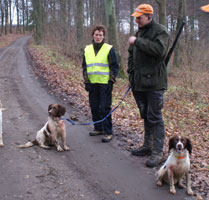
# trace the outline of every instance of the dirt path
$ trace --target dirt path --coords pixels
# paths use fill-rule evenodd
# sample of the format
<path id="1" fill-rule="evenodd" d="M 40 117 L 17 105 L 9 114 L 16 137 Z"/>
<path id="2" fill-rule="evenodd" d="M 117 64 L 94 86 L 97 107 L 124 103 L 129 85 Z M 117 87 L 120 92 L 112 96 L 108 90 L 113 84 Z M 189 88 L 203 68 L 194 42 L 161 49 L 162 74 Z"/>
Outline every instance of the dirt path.
<path id="1" fill-rule="evenodd" d="M 29 37 L 25 37 L 18 40 L 10 46 L 0 50 L 0 98 L 4 107 L 8 109 L 3 114 L 3 124 L 4 140 L 5 146 L 0 148 L 0 200 L 24 199 L 37 200 L 50 200 L 54 199 L 65 200 L 157 200 L 177 200 L 192 199 L 185 194 L 185 190 L 177 190 L 177 195 L 173 196 L 168 193 L 168 185 L 161 188 L 156 187 L 154 174 L 157 169 L 148 169 L 144 167 L 144 160 L 133 157 L 117 148 L 114 140 L 110 143 L 106 144 L 100 143 L 101 137 L 89 137 L 88 133 L 91 127 L 77 126 L 73 126 L 67 123 L 68 144 L 70 145 L 72 151 L 59 153 L 55 149 L 49 150 L 40 149 L 39 147 L 34 147 L 26 149 L 17 149 L 16 144 L 25 142 L 35 136 L 36 131 L 42 127 L 46 121 L 48 105 L 55 102 L 63 104 L 67 107 L 67 117 L 73 110 L 79 112 L 72 108 L 58 97 L 50 95 L 42 82 L 36 79 L 30 65 L 27 60 L 26 51 L 26 43 Z M 80 116 L 79 120 L 90 121 Z"/>

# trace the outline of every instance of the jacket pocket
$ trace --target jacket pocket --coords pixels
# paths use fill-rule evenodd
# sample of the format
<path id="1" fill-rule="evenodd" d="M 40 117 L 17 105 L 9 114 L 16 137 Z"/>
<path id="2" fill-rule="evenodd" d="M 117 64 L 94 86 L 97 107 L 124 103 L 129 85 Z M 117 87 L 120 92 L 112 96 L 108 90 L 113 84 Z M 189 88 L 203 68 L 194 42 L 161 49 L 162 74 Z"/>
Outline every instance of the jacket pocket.
<path id="1" fill-rule="evenodd" d="M 141 80 L 141 86 L 144 88 L 150 88 L 155 87 L 158 83 L 158 77 L 157 73 L 142 73 Z"/>

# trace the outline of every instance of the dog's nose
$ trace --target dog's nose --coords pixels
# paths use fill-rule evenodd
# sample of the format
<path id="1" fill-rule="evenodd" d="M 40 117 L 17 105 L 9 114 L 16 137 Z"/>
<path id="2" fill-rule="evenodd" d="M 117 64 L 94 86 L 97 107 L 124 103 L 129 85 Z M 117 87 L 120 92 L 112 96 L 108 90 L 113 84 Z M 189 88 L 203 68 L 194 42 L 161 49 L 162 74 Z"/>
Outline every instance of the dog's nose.
<path id="1" fill-rule="evenodd" d="M 183 148 L 182 144 L 177 144 L 177 148 L 178 150 L 182 150 Z"/>

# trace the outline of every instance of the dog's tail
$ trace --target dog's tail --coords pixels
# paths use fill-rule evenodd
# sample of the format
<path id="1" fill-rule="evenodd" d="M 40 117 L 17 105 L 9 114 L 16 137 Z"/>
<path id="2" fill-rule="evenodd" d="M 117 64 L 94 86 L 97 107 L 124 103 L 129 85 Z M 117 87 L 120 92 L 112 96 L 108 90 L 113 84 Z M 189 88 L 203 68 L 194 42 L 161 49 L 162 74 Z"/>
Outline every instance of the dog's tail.
<path id="1" fill-rule="evenodd" d="M 18 145 L 17 148 L 26 148 L 31 147 L 35 145 L 38 145 L 38 142 L 35 140 L 31 141 L 33 142 L 30 141 L 22 145 Z"/>

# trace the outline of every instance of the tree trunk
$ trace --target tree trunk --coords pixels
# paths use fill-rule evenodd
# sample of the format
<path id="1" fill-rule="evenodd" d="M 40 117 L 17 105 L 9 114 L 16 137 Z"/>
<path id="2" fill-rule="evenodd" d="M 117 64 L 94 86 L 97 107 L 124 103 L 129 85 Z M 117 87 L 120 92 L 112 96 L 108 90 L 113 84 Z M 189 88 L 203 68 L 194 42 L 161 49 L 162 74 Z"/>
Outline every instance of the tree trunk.
<path id="1" fill-rule="evenodd" d="M 84 0 L 77 0 L 76 3 L 77 8 L 76 17 L 76 21 L 77 21 L 76 26 L 77 40 L 78 48 L 79 52 L 83 47 L 83 32 L 84 16 Z"/>
<path id="2" fill-rule="evenodd" d="M 42 17 L 43 13 L 43 9 L 41 3 L 41 1 L 39 0 L 32 0 L 32 1 L 34 16 L 35 34 L 34 32 L 35 40 L 36 44 L 41 44 L 42 40 L 43 24 L 43 20 L 42 22 L 43 18 Z"/>
<path id="3" fill-rule="evenodd" d="M 10 15 L 9 19 L 10 17 L 10 25 L 9 32 L 12 33 L 12 7 L 11 0 L 9 0 L 9 10 L 10 10 L 9 14 L 10 12 L 9 17 Z"/>
<path id="4" fill-rule="evenodd" d="M 25 4 L 24 0 L 22 0 L 22 17 L 23 25 L 22 23 L 23 27 L 23 34 L 25 34 Z"/>
<path id="5" fill-rule="evenodd" d="M 104 1 L 96 1 L 95 6 L 95 23 L 98 24 L 96 23 L 106 24 L 105 10 L 104 7 L 105 7 L 104 5 Z"/>
<path id="6" fill-rule="evenodd" d="M 2 35 L 4 28 L 4 10 L 2 2 L 0 5 L 1 7 L 1 29 L 0 34 L 2 37 Z"/>
<path id="7" fill-rule="evenodd" d="M 177 21 L 176 34 L 177 34 L 183 21 L 185 18 L 185 0 L 179 0 L 178 11 L 178 17 Z M 179 41 L 176 46 L 175 50 L 174 51 L 174 64 L 176 67 L 180 67 L 182 60 L 181 52 L 182 52 L 180 44 L 180 41 Z"/>
<path id="8" fill-rule="evenodd" d="M 72 3 L 71 5 L 71 0 L 66 1 L 68 2 L 68 17 L 67 15 L 68 23 L 68 27 L 71 27 L 71 7 Z"/>
<path id="9" fill-rule="evenodd" d="M 68 34 L 67 25 L 67 21 L 66 6 L 66 0 L 60 0 L 60 20 L 59 18 L 60 24 L 60 30 L 61 40 L 61 44 L 62 48 L 64 51 L 65 53 L 67 50 L 67 44 L 68 46 L 67 41 Z"/>
<path id="10" fill-rule="evenodd" d="M 91 27 L 94 23 L 94 5 L 93 7 L 94 3 L 93 5 L 93 0 L 90 0 L 89 4 L 90 10 L 90 25 Z"/>
<path id="11" fill-rule="evenodd" d="M 4 0 L 5 8 L 5 35 L 7 35 L 8 19 L 8 1 L 6 0 Z"/>
<path id="12" fill-rule="evenodd" d="M 19 4 L 18 0 L 16 0 L 15 3 L 17 14 L 17 24 L 16 33 L 19 33 Z"/>
<path id="13" fill-rule="evenodd" d="M 159 23 L 167 27 L 166 16 L 166 8 L 167 0 L 155 0 L 158 5 L 158 8 L 159 12 L 158 10 L 159 18 Z"/>
<path id="14" fill-rule="evenodd" d="M 104 0 L 105 7 L 106 23 L 108 31 L 108 40 L 110 44 L 112 44 L 116 51 L 116 53 L 119 65 L 119 73 L 120 77 L 124 77 L 125 75 L 122 65 L 120 51 L 119 44 L 118 33 L 116 21 L 115 6 L 115 4 L 114 0 Z"/>
<path id="15" fill-rule="evenodd" d="M 134 11 L 134 6 L 135 0 L 130 0 L 130 35 L 134 35 L 134 17 L 131 16 L 131 15 Z"/>
<path id="16" fill-rule="evenodd" d="M 29 13 L 28 4 L 28 0 L 26 0 L 26 30 L 28 30 L 29 18 Z"/>

